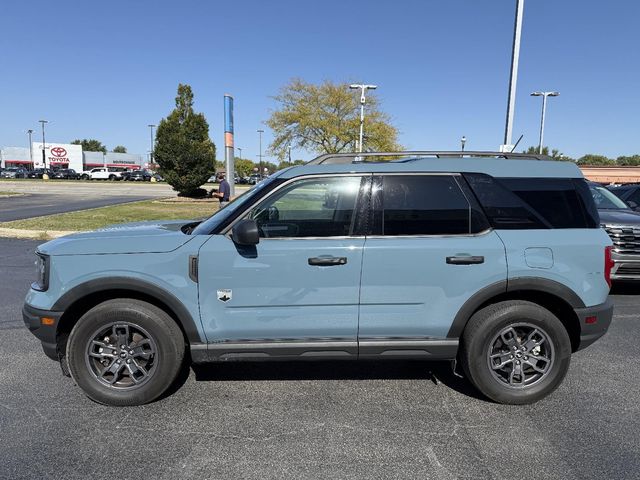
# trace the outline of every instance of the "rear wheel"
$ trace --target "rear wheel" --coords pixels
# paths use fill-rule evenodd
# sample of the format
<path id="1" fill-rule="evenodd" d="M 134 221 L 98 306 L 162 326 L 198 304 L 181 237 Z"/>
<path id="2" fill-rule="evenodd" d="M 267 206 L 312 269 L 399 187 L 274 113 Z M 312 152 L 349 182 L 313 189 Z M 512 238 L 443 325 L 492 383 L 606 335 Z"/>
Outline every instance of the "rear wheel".
<path id="1" fill-rule="evenodd" d="M 462 339 L 461 362 L 466 373 L 473 384 L 485 395 L 496 402 L 510 404 L 530 404 L 542 399 L 556 389 L 565 377 L 570 363 L 571 345 L 567 331 L 558 318 L 546 309 L 533 303 L 524 301 L 507 301 L 486 307 L 473 315 L 466 328 Z"/>
<path id="2" fill-rule="evenodd" d="M 142 301 L 131 299 L 118 299 L 105 302 L 88 311 L 73 328 L 67 344 L 67 360 L 72 377 L 90 399 L 100 403 L 115 406 L 140 405 L 155 400 L 166 391 L 175 379 L 183 362 L 185 347 L 182 332 L 170 316 L 160 308 Z"/>

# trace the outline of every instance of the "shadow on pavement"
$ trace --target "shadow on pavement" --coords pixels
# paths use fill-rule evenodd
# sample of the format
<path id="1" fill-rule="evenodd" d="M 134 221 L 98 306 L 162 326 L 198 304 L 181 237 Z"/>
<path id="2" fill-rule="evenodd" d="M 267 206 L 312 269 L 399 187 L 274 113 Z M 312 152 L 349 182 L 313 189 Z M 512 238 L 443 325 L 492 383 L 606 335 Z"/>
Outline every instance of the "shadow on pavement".
<path id="1" fill-rule="evenodd" d="M 440 383 L 464 395 L 487 401 L 470 383 L 466 378 L 461 378 L 453 373 L 451 362 L 393 361 L 383 361 L 365 360 L 363 361 L 314 361 L 215 363 L 191 366 L 197 381 L 261 381 L 334 380 L 379 380 L 384 379 L 393 380 L 420 379 L 429 380 L 436 384 Z"/>

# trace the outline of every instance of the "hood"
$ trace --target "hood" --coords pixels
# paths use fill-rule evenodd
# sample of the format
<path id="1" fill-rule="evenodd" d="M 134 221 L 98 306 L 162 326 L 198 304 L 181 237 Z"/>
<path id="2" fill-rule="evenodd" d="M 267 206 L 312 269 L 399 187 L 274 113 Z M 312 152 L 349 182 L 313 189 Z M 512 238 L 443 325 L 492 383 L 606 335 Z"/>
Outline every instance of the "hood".
<path id="1" fill-rule="evenodd" d="M 621 209 L 598 209 L 601 224 L 608 225 L 629 225 L 640 226 L 640 213 L 631 210 Z"/>
<path id="2" fill-rule="evenodd" d="M 174 250 L 190 241 L 193 237 L 182 232 L 181 227 L 186 224 L 193 223 L 193 220 L 180 220 L 178 221 L 151 221 L 112 225 L 98 230 L 78 233 L 56 239 L 39 246 L 38 250 L 43 253 L 51 255 L 121 254 L 144 253 L 162 253 Z"/>

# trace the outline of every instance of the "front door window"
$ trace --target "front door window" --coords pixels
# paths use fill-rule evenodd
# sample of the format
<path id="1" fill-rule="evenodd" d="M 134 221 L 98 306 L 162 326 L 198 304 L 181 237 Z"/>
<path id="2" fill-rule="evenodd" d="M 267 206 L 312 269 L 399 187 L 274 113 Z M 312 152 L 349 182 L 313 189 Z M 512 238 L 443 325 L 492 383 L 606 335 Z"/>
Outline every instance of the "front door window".
<path id="1" fill-rule="evenodd" d="M 293 183 L 276 192 L 252 210 L 247 217 L 256 221 L 262 238 L 338 237 L 349 236 L 354 231 L 355 207 L 361 183 L 361 176 L 345 176 L 339 177 L 301 180 Z"/>

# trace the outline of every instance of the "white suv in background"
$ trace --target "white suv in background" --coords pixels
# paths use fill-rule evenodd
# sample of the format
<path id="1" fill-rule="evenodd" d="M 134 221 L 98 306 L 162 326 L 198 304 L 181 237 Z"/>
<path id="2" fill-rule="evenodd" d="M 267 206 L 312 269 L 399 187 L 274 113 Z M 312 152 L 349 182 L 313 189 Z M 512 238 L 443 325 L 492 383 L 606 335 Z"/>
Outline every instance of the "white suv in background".
<path id="1" fill-rule="evenodd" d="M 116 170 L 111 168 L 105 167 L 100 167 L 98 168 L 94 168 L 90 170 L 83 171 L 79 178 L 86 180 L 109 180 L 113 181 L 122 179 L 122 172 Z"/>

